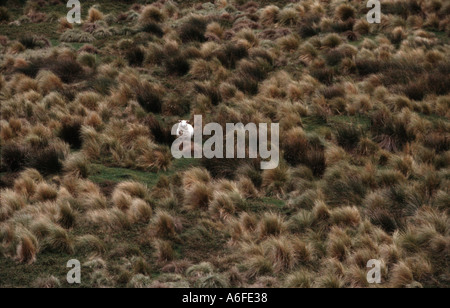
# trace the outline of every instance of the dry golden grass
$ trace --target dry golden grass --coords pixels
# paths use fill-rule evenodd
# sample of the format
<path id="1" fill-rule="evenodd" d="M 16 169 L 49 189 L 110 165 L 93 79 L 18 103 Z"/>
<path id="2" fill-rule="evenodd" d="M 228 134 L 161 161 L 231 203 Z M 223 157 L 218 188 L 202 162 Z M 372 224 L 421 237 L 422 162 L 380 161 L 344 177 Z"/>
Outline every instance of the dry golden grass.
<path id="1" fill-rule="evenodd" d="M 153 5 L 147 5 L 149 6 L 145 6 L 141 13 L 139 17 L 139 23 L 143 24 L 144 25 L 153 22 L 159 23 L 163 21 L 166 17 L 164 13 L 157 7 Z"/>
<path id="2" fill-rule="evenodd" d="M 202 183 L 195 183 L 190 188 L 185 191 L 185 201 L 184 203 L 187 208 L 192 209 L 207 209 L 210 201 L 212 198 L 213 192 L 210 186 L 206 184 Z"/>
<path id="3" fill-rule="evenodd" d="M 193 168 L 183 174 L 183 185 L 185 188 L 189 188 L 195 184 L 199 183 L 203 183 L 205 184 L 210 182 L 211 181 L 211 177 L 206 169 L 197 168 Z"/>
<path id="4" fill-rule="evenodd" d="M 143 200 L 139 199 L 134 199 L 131 204 L 131 206 L 128 211 L 128 215 L 129 215 L 131 221 L 136 222 L 140 222 L 145 223 L 149 222 L 152 216 L 153 211 L 150 205 L 146 204 L 148 203 Z"/>
<path id="5" fill-rule="evenodd" d="M 172 261 L 175 257 L 175 252 L 174 252 L 172 247 L 171 242 L 167 241 L 159 240 L 155 242 L 155 255 L 157 258 L 159 262 L 167 262 Z"/>
<path id="6" fill-rule="evenodd" d="M 260 221 L 258 225 L 258 233 L 260 238 L 264 238 L 272 236 L 275 236 L 283 234 L 286 230 L 287 226 L 286 227 L 286 222 L 284 220 L 280 215 L 273 213 L 267 213 L 265 214 L 264 214 Z"/>
<path id="7" fill-rule="evenodd" d="M 92 23 L 98 21 L 103 20 L 104 16 L 99 10 L 93 7 L 91 7 L 88 12 L 88 21 Z"/>
<path id="8" fill-rule="evenodd" d="M 73 29 L 73 24 L 68 22 L 66 18 L 61 18 L 59 21 L 59 26 L 58 31 L 60 32 L 64 32 L 66 30 Z"/>
<path id="9" fill-rule="evenodd" d="M 278 18 L 278 14 L 280 13 L 280 9 L 276 6 L 275 5 L 271 5 L 266 7 L 261 11 L 260 17 L 262 22 L 266 24 L 272 24 L 276 22 Z"/>
<path id="10" fill-rule="evenodd" d="M 37 185 L 35 195 L 32 197 L 38 201 L 46 201 L 50 200 L 51 201 L 56 199 L 58 194 L 58 193 L 57 189 L 53 186 L 46 183 L 41 183 Z"/>
<path id="11" fill-rule="evenodd" d="M 158 210 L 152 220 L 150 227 L 157 237 L 164 238 L 172 238 L 176 237 L 178 231 L 182 228 L 180 222 L 175 219 L 171 214 L 162 210 Z"/>
<path id="12" fill-rule="evenodd" d="M 123 192 L 117 189 L 113 192 L 112 199 L 112 201 L 115 207 L 119 208 L 121 210 L 125 211 L 129 209 L 130 208 L 133 201 L 132 197 L 130 195 Z"/>

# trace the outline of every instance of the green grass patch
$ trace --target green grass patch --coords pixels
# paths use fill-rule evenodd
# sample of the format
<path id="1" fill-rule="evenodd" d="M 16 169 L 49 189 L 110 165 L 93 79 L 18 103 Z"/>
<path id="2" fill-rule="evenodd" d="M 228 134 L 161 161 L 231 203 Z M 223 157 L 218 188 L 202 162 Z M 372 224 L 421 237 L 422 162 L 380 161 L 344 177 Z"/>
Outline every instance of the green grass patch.
<path id="1" fill-rule="evenodd" d="M 248 200 L 246 206 L 247 206 L 246 211 L 252 213 L 261 214 L 265 212 L 271 211 L 283 213 L 290 210 L 286 207 L 286 202 L 282 200 L 270 197 L 265 197 L 253 200 Z"/>
<path id="2" fill-rule="evenodd" d="M 351 123 L 355 125 L 360 125 L 364 129 L 370 128 L 371 123 L 369 117 L 365 116 L 353 116 L 339 115 L 336 115 L 328 117 L 327 122 L 320 118 L 315 116 L 305 117 L 302 118 L 302 121 L 305 131 L 310 132 L 317 132 L 324 128 L 331 127 L 336 124 L 346 124 Z"/>
<path id="3" fill-rule="evenodd" d="M 150 187 L 156 185 L 161 175 L 170 176 L 176 173 L 184 171 L 192 167 L 200 165 L 200 161 L 196 159 L 180 159 L 174 161 L 171 167 L 168 171 L 163 171 L 156 173 L 127 169 L 123 168 L 109 167 L 99 164 L 92 164 L 92 174 L 89 178 L 92 182 L 101 183 L 109 181 L 117 183 L 128 180 L 138 181 L 144 183 Z"/>
<path id="4" fill-rule="evenodd" d="M 58 40 L 60 35 L 57 31 L 58 26 L 58 22 L 45 22 L 43 23 L 26 23 L 19 26 L 10 24 L 0 24 L 0 33 L 7 35 L 11 40 L 19 39 L 26 35 L 40 35 L 44 36 L 49 39 L 54 40 Z"/>
<path id="5" fill-rule="evenodd" d="M 76 50 L 78 50 L 86 44 L 84 43 L 64 43 L 70 45 Z M 56 47 L 60 45 L 62 43 L 57 39 L 52 39 L 50 40 L 52 47 Z M 96 59 L 100 58 L 98 57 L 100 56 L 96 55 Z"/>
<path id="6" fill-rule="evenodd" d="M 366 116 L 350 116 L 340 115 L 338 116 L 330 116 L 328 120 L 329 124 L 347 124 L 352 123 L 352 124 L 361 126 L 364 130 L 370 128 L 371 124 L 370 118 Z"/>
<path id="7" fill-rule="evenodd" d="M 302 121 L 305 131 L 309 132 L 313 132 L 316 131 L 321 128 L 326 127 L 326 122 L 322 119 L 318 117 L 314 116 L 309 116 L 311 117 L 302 117 Z"/>
<path id="8" fill-rule="evenodd" d="M 446 122 L 449 120 L 446 117 L 437 115 L 427 115 L 420 113 L 418 113 L 418 115 L 427 120 L 433 123 L 433 125 L 435 125 L 440 121 Z"/>
<path id="9" fill-rule="evenodd" d="M 284 208 L 286 206 L 286 202 L 282 200 L 268 197 L 262 199 L 262 203 L 273 206 L 275 206 L 280 209 Z"/>
<path id="10" fill-rule="evenodd" d="M 366 38 L 371 40 L 375 40 L 377 36 L 378 35 L 365 35 L 360 37 L 359 40 L 355 41 L 349 41 L 348 43 L 353 46 L 358 47 L 363 43 Z"/>
<path id="11" fill-rule="evenodd" d="M 446 32 L 440 31 L 430 31 L 435 34 L 437 39 L 443 44 L 448 44 L 450 41 L 450 39 Z"/>

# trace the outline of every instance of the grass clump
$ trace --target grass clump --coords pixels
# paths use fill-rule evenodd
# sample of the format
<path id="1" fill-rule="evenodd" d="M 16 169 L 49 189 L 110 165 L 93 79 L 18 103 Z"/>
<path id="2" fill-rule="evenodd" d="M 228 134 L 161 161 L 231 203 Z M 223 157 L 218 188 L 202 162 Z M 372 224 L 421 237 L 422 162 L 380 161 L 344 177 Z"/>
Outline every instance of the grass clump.
<path id="1" fill-rule="evenodd" d="M 0 6 L 0 23 L 9 22 L 11 19 L 11 15 L 9 11 L 6 7 L 2 6 L 1 8 Z"/>
<path id="2" fill-rule="evenodd" d="M 63 42 L 72 43 L 91 43 L 95 41 L 95 37 L 92 34 L 78 30 L 67 30 L 60 36 L 60 40 Z"/>
<path id="3" fill-rule="evenodd" d="M 180 27 L 179 32 L 179 36 L 182 42 L 185 43 L 196 41 L 199 42 L 205 42 L 205 34 L 207 26 L 207 23 L 205 19 L 201 17 L 192 16 Z"/>

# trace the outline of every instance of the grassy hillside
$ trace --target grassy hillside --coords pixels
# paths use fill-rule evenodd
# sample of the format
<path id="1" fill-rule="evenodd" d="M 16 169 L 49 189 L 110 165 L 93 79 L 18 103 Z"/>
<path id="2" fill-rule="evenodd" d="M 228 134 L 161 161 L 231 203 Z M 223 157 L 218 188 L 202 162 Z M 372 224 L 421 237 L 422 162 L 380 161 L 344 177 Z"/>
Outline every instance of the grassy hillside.
<path id="1" fill-rule="evenodd" d="M 98 1 L 82 0 L 82 24 L 71 24 L 65 19 L 68 9 L 64 0 L 32 0 L 24 1 L 0 1 L 0 177 L 0 287 L 343 287 L 450 287 L 449 165 L 450 161 L 450 4 L 441 0 L 383 0 L 381 24 L 368 24 L 366 1 L 257 1 L 235 0 L 197 1 Z M 203 123 L 280 123 L 281 165 L 273 170 L 260 170 L 260 159 L 174 159 L 169 149 L 175 137 L 170 134 L 172 126 L 182 119 L 193 121 L 195 115 L 203 115 Z M 70 286 L 66 280 L 68 260 L 77 259 L 82 263 L 82 284 Z M 367 261 L 374 259 L 382 261 L 382 285 L 367 283 Z"/>

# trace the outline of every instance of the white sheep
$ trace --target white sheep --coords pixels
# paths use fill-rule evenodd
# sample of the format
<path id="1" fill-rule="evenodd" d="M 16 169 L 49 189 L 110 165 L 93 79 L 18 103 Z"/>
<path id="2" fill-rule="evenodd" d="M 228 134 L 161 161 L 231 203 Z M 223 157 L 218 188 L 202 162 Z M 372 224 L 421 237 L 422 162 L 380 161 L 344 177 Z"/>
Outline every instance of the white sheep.
<path id="1" fill-rule="evenodd" d="M 191 140 L 194 134 L 194 130 L 193 126 L 189 124 L 189 121 L 184 120 L 180 120 L 179 123 L 178 127 L 176 132 L 178 137 L 185 137 Z"/>

